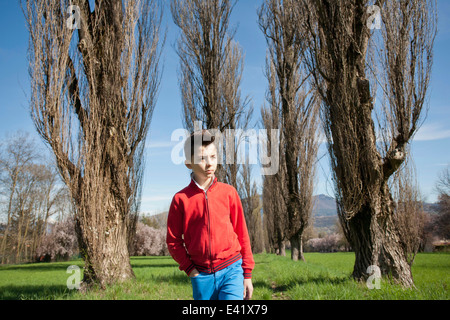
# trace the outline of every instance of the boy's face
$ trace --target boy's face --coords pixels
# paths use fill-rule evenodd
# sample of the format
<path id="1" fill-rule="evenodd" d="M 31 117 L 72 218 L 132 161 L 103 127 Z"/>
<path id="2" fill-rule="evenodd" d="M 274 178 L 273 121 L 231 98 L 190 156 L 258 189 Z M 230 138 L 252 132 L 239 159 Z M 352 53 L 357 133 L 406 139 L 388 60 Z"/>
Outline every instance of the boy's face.
<path id="1" fill-rule="evenodd" d="M 200 146 L 194 151 L 194 155 L 191 163 L 185 162 L 186 167 L 192 170 L 194 174 L 198 179 L 205 180 L 213 177 L 217 167 L 217 151 L 213 142 L 207 146 Z"/>

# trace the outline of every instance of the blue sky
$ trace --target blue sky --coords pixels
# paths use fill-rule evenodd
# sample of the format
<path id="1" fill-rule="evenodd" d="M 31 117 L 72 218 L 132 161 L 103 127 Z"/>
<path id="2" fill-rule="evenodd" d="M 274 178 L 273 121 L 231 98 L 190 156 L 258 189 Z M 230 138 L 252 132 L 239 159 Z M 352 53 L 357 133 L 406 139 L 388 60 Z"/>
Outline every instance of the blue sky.
<path id="1" fill-rule="evenodd" d="M 170 17 L 170 12 L 166 6 L 165 23 L 168 29 L 167 40 L 163 54 L 164 70 L 160 90 L 147 141 L 146 169 L 142 200 L 142 212 L 155 213 L 167 210 L 172 196 L 189 182 L 189 171 L 183 164 L 175 165 L 171 159 L 171 151 L 178 141 L 171 141 L 171 134 L 178 129 L 182 129 L 181 112 L 181 103 L 177 77 L 178 59 L 173 47 L 179 32 Z M 450 63 L 448 57 L 450 50 L 450 1 L 438 0 L 439 31 L 435 44 L 434 64 L 430 95 L 430 107 L 426 120 L 412 142 L 412 151 L 420 189 L 426 201 L 435 202 L 437 195 L 434 188 L 439 172 L 450 162 Z M 7 134 L 20 130 L 28 132 L 35 137 L 38 145 L 44 145 L 36 133 L 29 116 L 27 98 L 29 93 L 28 64 L 27 60 L 28 36 L 20 6 L 16 0 L 1 0 L 0 21 L 0 140 Z M 241 90 L 243 96 L 249 95 L 255 110 L 254 125 L 259 119 L 259 110 L 263 103 L 267 84 L 264 74 L 266 43 L 258 27 L 256 10 L 263 0 L 240 0 L 235 7 L 232 16 L 232 25 L 238 27 L 235 39 L 242 46 L 245 56 L 245 64 Z M 317 168 L 316 194 L 322 193 L 333 196 L 332 185 L 325 146 L 321 145 L 319 152 L 322 157 Z M 256 165 L 253 170 L 257 182 L 262 181 L 258 176 L 259 169 Z"/>

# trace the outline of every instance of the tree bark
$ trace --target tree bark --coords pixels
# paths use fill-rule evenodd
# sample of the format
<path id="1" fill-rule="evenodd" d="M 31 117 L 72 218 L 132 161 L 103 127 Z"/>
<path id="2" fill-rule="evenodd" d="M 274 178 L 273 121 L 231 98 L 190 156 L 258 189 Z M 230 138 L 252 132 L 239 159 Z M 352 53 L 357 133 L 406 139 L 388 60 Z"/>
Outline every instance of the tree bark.
<path id="1" fill-rule="evenodd" d="M 303 235 L 301 231 L 290 238 L 291 248 L 291 259 L 294 261 L 299 261 L 297 260 L 305 261 L 305 258 L 303 252 L 303 240 L 302 242 Z"/>
<path id="2" fill-rule="evenodd" d="M 278 243 L 278 247 L 277 254 L 281 256 L 286 256 L 286 253 L 285 244 L 284 240 L 279 240 Z"/>
<path id="3" fill-rule="evenodd" d="M 368 266 L 378 266 L 382 274 L 390 277 L 393 281 L 408 287 L 414 287 L 411 269 L 408 263 L 400 240 L 398 230 L 394 220 L 394 211 L 393 201 L 386 185 L 384 191 L 379 197 L 372 199 L 371 204 L 363 205 L 361 209 L 348 223 L 350 235 L 350 242 L 355 253 L 355 263 L 352 275 L 356 279 L 365 281 L 370 275 L 368 272 Z"/>
<path id="4" fill-rule="evenodd" d="M 103 289 L 106 285 L 134 278 L 129 259 L 128 242 L 130 238 L 130 232 L 134 231 L 132 222 L 133 217 L 128 199 L 133 198 L 133 191 L 130 187 L 129 177 L 127 173 L 128 161 L 123 150 L 124 146 L 116 134 L 114 127 L 106 127 L 102 141 L 107 141 L 104 145 L 102 163 L 98 168 L 96 165 L 90 166 L 81 182 L 72 189 L 77 201 L 77 226 L 76 230 L 82 256 L 85 262 L 84 284 L 88 286 L 97 282 Z M 98 159 L 94 153 L 91 159 L 92 163 L 96 163 Z"/>
<path id="5" fill-rule="evenodd" d="M 95 228 L 87 226 L 82 227 L 79 219 L 76 224 L 77 235 L 80 251 L 85 262 L 83 285 L 86 288 L 95 283 L 99 284 L 103 288 L 110 284 L 124 281 L 134 277 L 134 273 L 131 267 L 129 256 L 127 241 L 127 229 L 123 223 L 119 223 L 120 218 L 116 214 L 113 220 L 112 218 L 106 227 L 110 231 L 100 232 Z"/>

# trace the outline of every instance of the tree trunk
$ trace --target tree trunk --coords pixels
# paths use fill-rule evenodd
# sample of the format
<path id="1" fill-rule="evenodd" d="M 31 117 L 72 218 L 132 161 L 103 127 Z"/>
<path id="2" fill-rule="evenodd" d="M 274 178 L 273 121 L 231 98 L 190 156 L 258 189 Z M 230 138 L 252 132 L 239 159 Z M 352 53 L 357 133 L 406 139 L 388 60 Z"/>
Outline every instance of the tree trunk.
<path id="1" fill-rule="evenodd" d="M 278 255 L 282 256 L 286 256 L 285 246 L 285 242 L 283 240 L 279 240 L 278 243 Z"/>
<path id="2" fill-rule="evenodd" d="M 305 259 L 303 253 L 302 233 L 302 232 L 297 234 L 290 238 L 291 248 L 291 259 L 294 261 L 299 261 L 297 260 L 305 261 Z"/>
<path id="3" fill-rule="evenodd" d="M 94 282 L 104 287 L 109 284 L 115 283 L 134 278 L 129 259 L 128 243 L 133 229 L 132 223 L 134 218 L 128 200 L 133 196 L 133 192 L 129 185 L 127 159 L 124 155 L 123 147 L 114 131 L 110 131 L 102 141 L 107 141 L 104 146 L 102 164 L 98 167 L 94 165 L 89 166 L 90 172 L 86 171 L 85 176 L 82 180 L 81 186 L 72 191 L 80 197 L 77 204 L 78 214 L 78 222 L 77 232 L 80 248 L 85 264 L 84 282 L 88 285 Z M 94 155 L 91 159 L 93 164 L 99 159 Z"/>
<path id="4" fill-rule="evenodd" d="M 410 265 L 409 264 L 400 240 L 399 234 L 393 216 L 389 215 L 384 223 L 385 232 L 384 237 L 384 244 L 380 253 L 380 265 L 381 273 L 391 278 L 396 282 L 408 288 L 414 287 L 414 283 Z"/>
<path id="5" fill-rule="evenodd" d="M 127 224 L 122 222 L 119 214 L 109 211 L 107 215 L 111 219 L 104 219 L 104 223 L 100 223 L 98 228 L 91 227 L 87 221 L 83 222 L 77 221 L 76 228 L 80 252 L 85 263 L 84 277 L 83 281 L 85 288 L 97 282 L 104 289 L 108 284 L 117 283 L 134 278 L 134 273 L 131 267 L 127 242 Z"/>
<path id="6" fill-rule="evenodd" d="M 368 266 L 375 266 L 380 268 L 381 274 L 389 277 L 396 282 L 406 287 L 413 287 L 414 285 L 411 270 L 404 253 L 396 225 L 394 221 L 394 212 L 393 201 L 386 185 L 383 191 L 375 198 L 370 201 L 373 203 L 364 205 L 357 214 L 352 217 L 348 222 L 349 241 L 355 252 L 355 262 L 353 272 L 353 277 L 358 280 L 365 281 L 371 274 Z"/>
<path id="7" fill-rule="evenodd" d="M 7 253 L 6 248 L 7 241 L 9 234 L 9 228 L 11 224 L 12 212 L 12 208 L 13 200 L 17 182 L 18 177 L 18 173 L 17 170 L 16 170 L 12 180 L 13 180 L 10 197 L 9 198 L 7 216 L 7 222 L 5 228 L 1 245 L 1 249 L 0 253 L 2 254 L 2 259 L 1 263 L 4 264 L 8 262 L 7 257 L 10 253 Z"/>

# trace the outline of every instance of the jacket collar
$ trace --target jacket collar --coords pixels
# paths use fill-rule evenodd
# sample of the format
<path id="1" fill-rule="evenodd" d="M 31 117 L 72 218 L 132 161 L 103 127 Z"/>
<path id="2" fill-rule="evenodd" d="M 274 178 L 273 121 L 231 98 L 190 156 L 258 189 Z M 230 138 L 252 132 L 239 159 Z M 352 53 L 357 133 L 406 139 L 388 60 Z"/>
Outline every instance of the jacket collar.
<path id="1" fill-rule="evenodd" d="M 190 174 L 191 180 L 191 181 L 190 185 L 199 189 L 204 192 L 209 190 L 217 181 L 217 177 L 215 175 L 213 179 L 213 180 L 210 185 L 206 188 L 206 190 L 201 187 L 194 178 L 194 174 L 192 173 Z"/>

